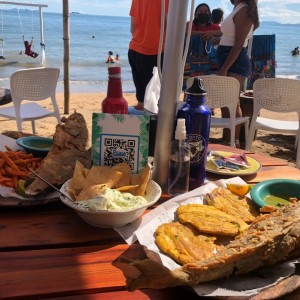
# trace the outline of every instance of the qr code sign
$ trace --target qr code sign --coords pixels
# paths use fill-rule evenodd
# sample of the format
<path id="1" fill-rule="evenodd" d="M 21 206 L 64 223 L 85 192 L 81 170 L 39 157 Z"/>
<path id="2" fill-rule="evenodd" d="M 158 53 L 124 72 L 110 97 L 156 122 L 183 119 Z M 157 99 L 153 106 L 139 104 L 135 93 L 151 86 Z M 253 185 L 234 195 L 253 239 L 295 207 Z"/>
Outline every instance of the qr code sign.
<path id="1" fill-rule="evenodd" d="M 111 167 L 119 163 L 123 163 L 125 162 L 130 166 L 132 171 L 137 171 L 138 159 L 138 153 L 139 137 L 130 136 L 122 136 L 102 135 L 101 143 L 100 147 L 101 151 L 101 165 L 105 166 L 109 166 Z"/>

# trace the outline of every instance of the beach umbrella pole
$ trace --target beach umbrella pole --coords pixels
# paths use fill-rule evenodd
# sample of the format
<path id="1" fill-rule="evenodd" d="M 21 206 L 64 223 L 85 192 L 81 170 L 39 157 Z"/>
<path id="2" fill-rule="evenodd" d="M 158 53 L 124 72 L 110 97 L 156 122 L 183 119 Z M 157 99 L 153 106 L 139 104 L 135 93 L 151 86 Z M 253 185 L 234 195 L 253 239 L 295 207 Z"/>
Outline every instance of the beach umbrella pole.
<path id="1" fill-rule="evenodd" d="M 181 87 L 182 59 L 185 33 L 187 12 L 188 4 L 189 0 L 173 0 L 169 2 L 169 9 L 167 21 L 166 40 L 162 75 L 161 88 L 159 103 L 158 121 L 157 125 L 154 156 L 153 175 L 153 179 L 162 187 L 163 191 L 167 190 L 168 175 L 170 151 L 170 145 L 172 141 L 177 108 L 178 95 Z"/>

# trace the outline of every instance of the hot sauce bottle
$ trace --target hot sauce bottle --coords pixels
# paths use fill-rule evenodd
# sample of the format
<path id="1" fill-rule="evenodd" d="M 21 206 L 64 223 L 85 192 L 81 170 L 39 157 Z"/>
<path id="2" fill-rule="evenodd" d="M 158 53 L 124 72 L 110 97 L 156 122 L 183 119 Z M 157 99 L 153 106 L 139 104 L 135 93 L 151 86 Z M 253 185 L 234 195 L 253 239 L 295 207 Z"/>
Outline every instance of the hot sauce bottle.
<path id="1" fill-rule="evenodd" d="M 109 77 L 107 90 L 107 94 L 106 98 L 102 101 L 102 112 L 104 113 L 117 114 L 128 114 L 128 103 L 124 97 L 123 97 L 121 77 L 121 68 L 119 67 L 109 67 L 108 70 Z"/>

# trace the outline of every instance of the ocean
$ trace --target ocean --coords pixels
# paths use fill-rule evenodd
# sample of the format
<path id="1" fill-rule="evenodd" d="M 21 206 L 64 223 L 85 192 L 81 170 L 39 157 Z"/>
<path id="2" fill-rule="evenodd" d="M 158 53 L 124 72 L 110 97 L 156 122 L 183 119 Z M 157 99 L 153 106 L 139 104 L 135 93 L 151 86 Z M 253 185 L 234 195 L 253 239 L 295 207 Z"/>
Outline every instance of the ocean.
<path id="1" fill-rule="evenodd" d="M 90 93 L 105 92 L 107 88 L 107 66 L 106 61 L 109 51 L 120 55 L 120 65 L 122 69 L 123 92 L 134 92 L 135 90 L 127 57 L 128 45 L 131 37 L 130 30 L 130 17 L 117 17 L 90 15 L 75 13 L 70 13 L 70 88 L 72 93 Z M 27 61 L 18 53 L 23 50 L 23 37 L 29 41 L 34 36 L 34 51 L 40 53 L 40 35 L 38 11 L 29 9 L 12 9 L 8 10 L 3 9 L 0 16 L 1 20 L 0 37 L 0 52 L 6 59 L 0 61 L 0 87 L 9 88 L 9 78 L 12 73 L 21 68 L 38 67 L 41 61 L 39 57 L 33 61 Z M 294 25 L 285 25 L 274 22 L 262 22 L 260 27 L 256 30 L 255 34 L 276 34 L 276 58 L 277 64 L 276 77 L 283 77 L 300 79 L 300 56 L 292 56 L 291 52 L 295 47 L 300 46 L 300 24 Z M 57 90 L 63 92 L 63 60 L 64 56 L 63 41 L 63 16 L 59 13 L 50 13 L 43 11 L 43 19 L 46 66 L 61 68 L 61 73 Z"/>

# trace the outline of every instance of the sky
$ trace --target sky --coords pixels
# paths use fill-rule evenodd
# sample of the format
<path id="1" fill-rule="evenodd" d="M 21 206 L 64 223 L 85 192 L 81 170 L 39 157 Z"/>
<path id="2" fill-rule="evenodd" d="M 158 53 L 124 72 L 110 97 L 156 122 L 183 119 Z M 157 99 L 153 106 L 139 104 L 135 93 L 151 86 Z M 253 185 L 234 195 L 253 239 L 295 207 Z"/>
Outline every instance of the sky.
<path id="1" fill-rule="evenodd" d="M 263 21 L 276 21 L 284 24 L 289 23 L 293 24 L 296 23 L 300 23 L 300 0 L 258 0 L 258 5 L 260 20 Z M 77 12 L 96 15 L 117 16 L 128 16 L 131 3 L 131 0 L 69 0 L 69 8 L 70 12 Z M 62 2 L 66 0 L 37 0 L 31 1 L 21 0 L 19 3 L 25 2 L 30 3 L 37 3 L 48 4 L 48 7 L 42 11 L 51 12 L 62 12 Z M 218 7 L 222 8 L 225 12 L 225 15 L 229 13 L 232 9 L 232 5 L 229 0 L 195 0 L 195 6 L 205 1 L 209 5 L 211 9 Z M 191 3 L 191 0 L 188 2 Z"/>

